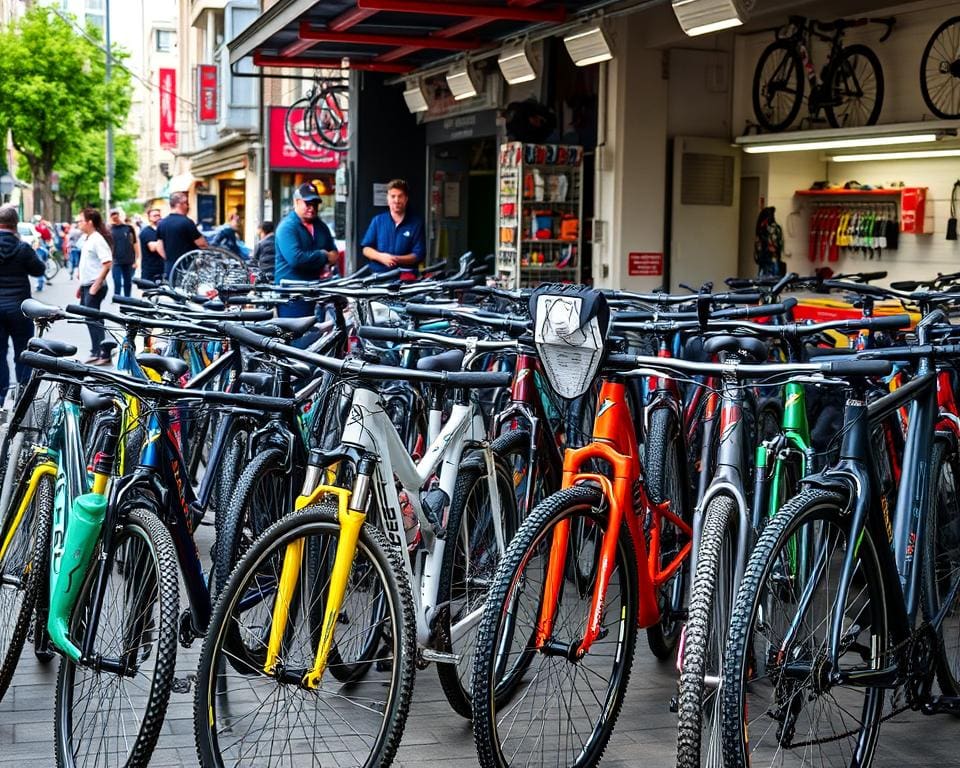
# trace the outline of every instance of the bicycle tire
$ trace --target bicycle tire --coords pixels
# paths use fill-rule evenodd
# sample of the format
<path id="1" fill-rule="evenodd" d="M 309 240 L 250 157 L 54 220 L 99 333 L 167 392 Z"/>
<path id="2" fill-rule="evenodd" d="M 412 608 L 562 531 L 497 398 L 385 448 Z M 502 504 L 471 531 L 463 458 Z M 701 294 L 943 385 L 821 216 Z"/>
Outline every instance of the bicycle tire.
<path id="1" fill-rule="evenodd" d="M 518 524 L 522 522 L 537 505 L 558 489 L 559 477 L 555 480 L 550 477 L 550 471 L 542 468 L 539 461 L 530 462 L 530 431 L 519 429 L 504 433 L 491 443 L 491 449 L 500 463 L 507 467 L 512 477 L 512 486 Z M 527 489 L 532 485 L 529 509 L 526 501 Z"/>
<path id="2" fill-rule="evenodd" d="M 806 589 L 817 590 L 804 582 L 793 584 L 784 575 L 785 546 L 805 527 L 816 531 L 825 566 L 830 565 L 831 550 L 838 559 L 837 572 L 849 529 L 848 498 L 836 492 L 809 488 L 796 496 L 767 524 L 750 556 L 731 617 L 721 686 L 723 757 L 728 768 L 765 765 L 766 749 L 779 755 L 781 762 L 791 746 L 781 744 L 785 737 L 792 743 L 803 709 L 829 706 L 828 696 L 856 695 L 864 690 L 862 748 L 856 755 L 847 743 L 837 747 L 837 726 L 845 724 L 853 708 L 836 700 L 839 711 L 828 717 L 822 734 L 806 730 L 800 743 L 807 745 L 821 735 L 826 740 L 815 750 L 810 762 L 797 755 L 796 765 L 831 765 L 832 749 L 838 749 L 842 764 L 869 765 L 876 746 L 885 690 L 832 686 L 826 693 L 816 694 L 810 679 L 790 689 L 782 685 L 787 676 L 780 677 L 772 695 L 777 699 L 764 706 L 763 695 L 783 658 L 818 658 L 826 638 L 801 641 L 784 651 L 782 630 L 796 621 L 798 597 Z M 861 649 L 872 649 L 874 666 L 886 665 L 890 645 L 877 546 L 867 530 L 857 542 L 857 584 L 863 586 L 854 598 L 863 598 L 870 611 L 866 616 L 853 612 L 857 602 L 851 602 L 849 621 L 844 624 L 870 633 L 863 643 L 856 634 L 845 643 L 860 668 L 869 660 L 861 658 Z M 829 626 L 829 614 L 836 592 L 822 598 L 824 612 L 803 623 L 814 630 Z M 781 616 L 775 611 L 774 600 L 784 604 Z M 840 576 L 827 566 L 820 570 Z M 744 722 L 748 712 L 752 722 Z"/>
<path id="3" fill-rule="evenodd" d="M 921 594 L 924 619 L 931 622 L 944 610 L 943 599 L 953 590 L 960 575 L 960 476 L 960 457 L 950 444 L 938 439 L 934 444 L 930 465 L 930 474 L 932 485 L 931 503 L 924 521 L 924 535 L 921 564 Z M 937 680 L 944 695 L 953 696 L 960 694 L 960 614 L 957 607 L 958 598 L 955 594 L 952 607 L 946 610 L 942 623 L 935 630 L 937 637 L 936 670 Z"/>
<path id="4" fill-rule="evenodd" d="M 460 658 L 456 664 L 438 663 L 436 667 L 443 692 L 454 711 L 468 719 L 472 718 L 470 682 L 476 646 L 476 631 L 464 626 L 463 631 L 468 633 L 461 642 L 458 619 L 469 617 L 483 605 L 502 556 L 497 547 L 487 486 L 488 480 L 485 467 L 473 467 L 459 471 L 445 531 L 446 535 L 436 603 L 443 607 L 436 627 L 442 651 L 457 654 Z M 494 469 L 501 503 L 501 520 L 504 545 L 508 544 L 518 527 L 511 471 L 501 460 L 495 459 Z"/>
<path id="5" fill-rule="evenodd" d="M 291 510 L 283 509 L 284 498 L 280 487 L 281 496 L 271 499 L 275 504 L 270 508 L 270 499 L 259 498 L 258 493 L 276 491 L 276 485 L 268 489 L 264 484 L 269 481 L 294 482 L 284 468 L 285 453 L 277 447 L 255 455 L 239 476 L 230 502 L 226 507 L 221 523 L 217 530 L 216 553 L 214 565 L 214 587 L 213 596 L 217 595 L 226 583 L 232 570 L 251 542 L 275 521 L 275 515 L 279 516 Z M 260 503 L 267 501 L 267 507 Z"/>
<path id="6" fill-rule="evenodd" d="M 755 117 L 761 126 L 770 131 L 780 131 L 789 127 L 796 119 L 803 103 L 806 83 L 801 57 L 792 43 L 785 40 L 777 40 L 765 48 L 758 60 L 754 73 L 752 91 L 752 100 Z M 772 96 L 767 94 L 770 84 L 770 77 L 779 72 L 782 67 L 786 67 L 785 81 L 788 85 L 793 77 L 797 80 L 792 99 L 789 90 L 781 88 Z M 781 101 L 785 107 L 770 115 L 769 109 L 780 91 L 788 95 Z M 783 58 L 773 62 L 773 71 L 764 83 L 764 74 L 767 63 L 778 53 L 782 53 Z"/>
<path id="7" fill-rule="evenodd" d="M 47 577 L 54 485 L 52 477 L 47 476 L 41 479 L 30 505 L 20 520 L 0 563 L 0 653 L 0 701 L 5 696 L 14 673 L 25 643 L 41 585 Z M 28 476 L 24 476 L 12 498 L 18 504 L 9 506 L 3 512 L 0 541 L 7 540 L 18 507 L 27 489 Z M 19 606 L 15 605 L 19 596 Z"/>
<path id="8" fill-rule="evenodd" d="M 249 658 L 246 665 L 223 658 L 239 650 L 235 644 L 241 632 L 265 633 L 269 624 L 272 589 L 258 605 L 244 599 L 262 593 L 263 576 L 268 572 L 275 585 L 286 545 L 309 536 L 321 547 L 320 536 L 335 544 L 340 525 L 328 510 L 315 506 L 281 518 L 262 535 L 238 563 L 216 603 L 201 652 L 194 706 L 194 721 L 198 759 L 205 768 L 224 766 L 260 766 L 281 761 L 285 749 L 301 747 L 314 757 L 313 766 L 332 756 L 321 751 L 331 747 L 314 719 L 310 726 L 315 742 L 300 744 L 303 725 L 298 719 L 298 736 L 281 742 L 268 759 L 231 730 L 231 741 L 224 748 L 240 745 L 243 759 L 224 759 L 219 739 L 221 718 L 227 718 L 228 727 L 237 727 L 240 721 L 229 723 L 228 701 L 230 693 L 227 686 L 246 681 L 276 687 L 287 703 L 304 690 L 288 671 L 285 680 L 263 673 L 263 658 Z M 342 702 L 351 694 L 365 698 L 361 714 L 373 712 L 372 700 L 364 693 L 389 688 L 384 698 L 382 723 L 375 725 L 368 745 L 353 744 L 355 753 L 363 746 L 368 756 L 362 765 L 389 765 L 398 747 L 409 707 L 415 673 L 416 635 L 412 592 L 398 555 L 380 531 L 365 523 L 358 539 L 357 557 L 369 564 L 384 587 L 389 604 L 389 625 L 383 634 L 388 640 L 390 657 L 380 661 L 393 664 L 384 677 L 346 687 L 334 679 L 336 684 L 324 689 L 325 676 L 319 689 L 305 692 L 318 707 L 324 695 Z M 311 664 L 316 648 L 311 618 L 286 632 L 281 652 L 287 669 Z M 319 587 L 315 580 L 302 580 L 295 593 L 295 612 L 313 604 L 312 595 L 305 590 Z M 349 721 L 353 737 L 359 741 L 361 724 L 348 713 L 337 715 L 334 730 Z M 240 609 L 254 613 L 251 626 L 241 626 Z M 304 647 L 299 653 L 291 647 L 299 635 Z M 269 729 L 250 726 L 256 733 Z M 338 745 L 342 750 L 343 738 L 338 736 Z M 325 589 L 319 584 L 320 601 Z M 235 671 L 228 676 L 228 666 Z"/>
<path id="9" fill-rule="evenodd" d="M 943 21 L 933 33 L 925 46 L 920 62 L 920 87 L 925 104 L 935 116 L 941 119 L 960 119 L 960 52 L 957 47 L 960 43 L 960 15 Z M 946 49 L 941 55 L 948 58 L 944 61 L 937 61 L 937 66 L 931 71 L 930 63 L 937 53 L 937 40 L 952 27 L 956 28 L 950 32 L 949 38 L 953 44 L 953 50 Z M 939 86 L 931 87 L 930 77 L 939 75 L 944 77 Z M 952 54 L 953 60 L 948 59 Z M 942 99 L 946 94 L 947 100 Z"/>
<path id="10" fill-rule="evenodd" d="M 51 256 L 46 259 L 44 266 L 44 276 L 47 281 L 52 280 L 58 273 L 60 269 L 59 263 Z"/>
<path id="11" fill-rule="evenodd" d="M 644 450 L 644 476 L 647 495 L 653 504 L 672 502 L 672 511 L 684 520 L 688 519 L 686 486 L 688 477 L 682 462 L 687 450 L 679 444 L 682 439 L 679 422 L 675 413 L 670 408 L 657 408 L 652 412 Z M 646 630 L 647 643 L 652 653 L 661 661 L 672 657 L 683 626 L 677 616 L 682 606 L 674 604 L 678 580 L 682 582 L 685 568 L 681 567 L 672 578 L 657 589 L 661 620 Z M 661 522 L 661 557 L 660 568 L 668 565 L 674 558 L 682 545 L 676 527 L 664 518 Z M 645 522 L 648 527 L 652 524 L 652 519 Z"/>
<path id="12" fill-rule="evenodd" d="M 58 768 L 74 768 L 111 761 L 104 751 L 111 744 L 116 744 L 118 765 L 145 766 L 149 761 L 162 727 L 174 681 L 179 605 L 178 587 L 179 570 L 176 552 L 169 532 L 154 512 L 139 506 L 128 512 L 120 530 L 115 534 L 110 575 L 118 580 L 115 591 L 108 583 L 103 601 L 95 653 L 106 658 L 118 658 L 124 652 L 136 651 L 136 675 L 121 675 L 76 664 L 66 657 L 61 658 L 55 697 L 55 749 Z M 73 637 L 80 638 L 94 588 L 97 568 L 90 568 L 73 612 L 71 630 Z M 77 717 L 73 705 L 83 706 L 84 682 L 77 679 L 90 674 L 92 688 L 101 693 L 112 681 L 119 689 L 99 699 Z M 144 676 L 145 694 L 133 689 L 133 682 L 139 678 L 144 664 L 152 659 L 154 668 Z M 92 762 L 88 762 L 81 754 L 87 736 L 91 736 Z M 128 714 L 114 712 L 112 705 L 117 701 L 139 711 Z M 122 623 L 111 631 L 106 627 L 112 617 Z M 126 617 L 124 607 L 133 602 L 134 612 Z M 119 598 L 115 608 L 109 607 L 111 597 Z M 112 645 L 123 640 L 125 634 L 131 644 Z M 137 734 L 128 748 L 130 733 Z M 96 563 L 99 556 L 95 553 L 91 562 Z"/>
<path id="13" fill-rule="evenodd" d="M 580 514 L 605 531 L 607 514 L 605 498 L 596 487 L 576 486 L 550 495 L 524 522 L 505 553 L 489 592 L 478 635 L 472 690 L 474 717 L 474 735 L 481 766 L 487 768 L 523 764 L 527 754 L 537 750 L 542 764 L 555 763 L 577 768 L 596 765 L 603 755 L 617 721 L 629 681 L 636 640 L 638 600 L 635 557 L 629 530 L 623 525 L 618 533 L 616 564 L 604 604 L 604 616 L 611 624 L 579 663 L 573 664 L 564 656 L 545 654 L 530 647 L 534 628 L 517 630 L 516 621 L 524 612 L 516 607 L 527 587 L 532 587 L 531 620 L 536 623 L 541 594 L 527 568 L 534 558 L 549 558 L 549 542 L 556 524 Z M 501 733 L 508 741 L 513 730 L 499 727 L 520 716 L 519 708 L 529 706 L 531 717 L 551 724 L 550 732 L 560 734 L 562 714 L 557 716 L 557 730 L 553 728 L 553 708 L 564 706 L 564 693 L 555 694 L 563 672 L 598 660 L 611 659 L 613 667 L 605 695 L 592 686 L 593 695 L 584 699 L 584 720 L 590 721 L 585 739 L 578 729 L 576 757 L 558 754 L 563 745 L 526 745 L 508 742 L 506 755 Z M 582 621 L 589 613 L 590 593 L 579 592 L 573 578 L 565 575 L 552 639 L 558 646 L 582 633 Z M 540 664 L 528 679 L 533 686 L 538 679 L 557 681 L 541 707 L 529 694 L 530 688 L 519 693 L 521 679 L 532 666 Z M 568 558 L 597 557 L 599 549 L 586 553 L 570 546 Z M 515 662 L 504 662 L 505 644 L 517 647 Z M 575 622 L 569 637 L 559 637 L 569 616 Z M 593 668 L 589 685 L 598 685 L 603 676 Z M 555 761 L 551 753 L 545 757 L 547 747 L 559 750 Z M 596 701 L 596 711 L 591 714 L 586 707 Z M 545 671 L 544 665 L 557 663 L 555 668 Z"/>
<path id="14" fill-rule="evenodd" d="M 719 675 L 732 597 L 733 562 L 724 555 L 735 555 L 735 543 L 728 540 L 737 507 L 733 497 L 720 494 L 711 500 L 706 509 L 688 607 L 688 616 L 685 631 L 678 698 L 677 767 L 700 767 L 704 732 L 707 728 L 707 743 L 710 750 L 719 745 L 717 710 L 719 698 L 715 689 L 710 696 L 705 696 L 707 674 Z M 707 757 L 707 764 L 720 765 L 711 761 L 712 751 Z M 712 739 L 716 732 L 717 740 Z"/>
<path id="15" fill-rule="evenodd" d="M 826 101 L 824 108 L 826 116 L 831 126 L 837 128 L 859 127 L 876 124 L 882 109 L 884 94 L 884 78 L 881 64 L 873 50 L 866 46 L 855 44 L 843 48 L 830 64 L 828 70 L 824 75 L 824 87 L 829 87 L 831 95 Z M 876 87 L 872 103 L 868 101 L 866 110 L 859 109 L 858 114 L 864 116 L 849 120 L 841 117 L 850 115 L 849 111 L 841 110 L 841 106 L 855 103 L 859 105 L 859 99 L 845 98 L 838 104 L 834 103 L 838 89 L 846 87 L 846 81 L 841 86 L 837 81 L 843 78 L 852 76 L 860 88 L 869 88 L 869 72 L 865 71 L 858 75 L 857 57 L 861 58 L 870 69 Z"/>

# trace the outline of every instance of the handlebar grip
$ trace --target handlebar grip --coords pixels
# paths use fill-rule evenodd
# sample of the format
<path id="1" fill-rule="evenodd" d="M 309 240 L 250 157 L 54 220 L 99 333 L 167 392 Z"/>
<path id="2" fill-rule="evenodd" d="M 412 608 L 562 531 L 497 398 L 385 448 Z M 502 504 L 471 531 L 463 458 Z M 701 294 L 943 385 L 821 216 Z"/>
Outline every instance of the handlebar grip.
<path id="1" fill-rule="evenodd" d="M 379 273 L 375 273 L 362 280 L 363 284 L 367 285 L 386 281 L 394 279 L 400 276 L 401 272 L 401 268 L 395 268 L 393 269 Z"/>
<path id="2" fill-rule="evenodd" d="M 445 290 L 467 290 L 475 287 L 478 283 L 478 278 L 465 278 L 467 279 L 449 280 L 443 281 L 438 283 L 437 286 Z"/>
<path id="3" fill-rule="evenodd" d="M 82 375 L 86 373 L 88 367 L 76 361 L 25 350 L 19 354 L 19 363 L 38 369 L 53 373 L 62 373 L 76 375 Z"/>
<path id="4" fill-rule="evenodd" d="M 908 327 L 911 322 L 911 317 L 907 314 L 895 314 L 897 315 L 877 316 L 851 321 L 852 325 L 875 330 L 896 330 Z"/>
<path id="5" fill-rule="evenodd" d="M 463 387 L 474 389 L 501 388 L 509 386 L 514 374 L 507 372 L 453 372 L 446 374 L 446 380 L 449 386 Z"/>
<path id="6" fill-rule="evenodd" d="M 770 289 L 770 293 L 775 296 L 781 293 L 800 276 L 795 272 L 788 272 L 780 280 L 776 282 L 774 286 Z"/>
<path id="7" fill-rule="evenodd" d="M 272 350 L 278 342 L 274 339 L 263 336 L 241 325 L 228 322 L 217 323 L 217 329 L 223 333 L 244 345 L 262 351 L 268 352 Z"/>
<path id="8" fill-rule="evenodd" d="M 406 333 L 404 329 L 373 326 L 360 326 L 357 331 L 358 335 L 362 338 L 373 341 L 402 342 L 406 337 Z"/>
<path id="9" fill-rule="evenodd" d="M 122 306 L 154 310 L 156 309 L 156 305 L 151 302 L 139 298 L 114 295 L 112 299 L 113 303 Z"/>
<path id="10" fill-rule="evenodd" d="M 883 360 L 854 360 L 839 360 L 827 362 L 821 364 L 824 373 L 840 376 L 867 376 L 872 377 L 889 375 L 892 370 L 892 362 Z"/>
<path id="11" fill-rule="evenodd" d="M 143 290 L 149 290 L 158 288 L 160 284 L 157 282 L 149 280 L 139 277 L 134 277 L 132 281 L 134 285 Z"/>
<path id="12" fill-rule="evenodd" d="M 793 309 L 797 306 L 799 302 L 796 297 L 788 297 L 779 303 L 784 309 L 785 313 Z"/>

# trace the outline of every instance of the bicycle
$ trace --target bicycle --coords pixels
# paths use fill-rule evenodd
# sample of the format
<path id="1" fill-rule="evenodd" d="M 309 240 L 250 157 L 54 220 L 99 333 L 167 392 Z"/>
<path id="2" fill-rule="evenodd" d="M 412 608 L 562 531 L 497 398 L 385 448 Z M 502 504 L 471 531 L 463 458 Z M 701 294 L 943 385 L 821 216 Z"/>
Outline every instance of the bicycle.
<path id="1" fill-rule="evenodd" d="M 954 613 L 959 585 L 954 535 L 960 518 L 956 483 L 959 465 L 954 431 L 946 429 L 938 401 L 938 362 L 949 364 L 960 354 L 960 344 L 930 343 L 937 325 L 947 318 L 941 310 L 928 313 L 917 326 L 917 344 L 859 353 L 860 362 L 909 361 L 917 366 L 916 377 L 895 391 L 867 405 L 868 383 L 859 376 L 848 381 L 839 460 L 820 474 L 806 478 L 803 491 L 784 506 L 762 534 L 751 556 L 731 619 L 723 676 L 723 753 L 727 766 L 759 765 L 786 759 L 804 766 L 810 747 L 816 747 L 817 765 L 835 760 L 867 767 L 872 762 L 882 721 L 909 706 L 927 713 L 960 711 L 955 660 L 944 652 L 946 623 Z M 904 465 L 895 505 L 890 505 L 877 478 L 873 430 L 889 419 L 898 421 L 901 408 L 909 408 Z M 783 567 L 791 542 L 799 535 L 811 535 L 815 542 L 809 571 L 793 574 Z M 883 714 L 886 691 L 893 692 L 894 711 Z M 944 695 L 933 694 L 934 677 L 939 681 Z"/>
<path id="2" fill-rule="evenodd" d="M 316 159 L 331 151 L 346 152 L 349 148 L 348 118 L 349 100 L 349 87 L 346 83 L 317 81 L 310 91 L 287 109 L 284 126 L 288 141 L 297 152 L 308 159 Z"/>
<path id="3" fill-rule="evenodd" d="M 942 119 L 960 119 L 960 15 L 946 20 L 937 27 L 926 44 L 920 62 L 920 84 L 922 96 L 927 106 L 934 115 Z"/>
<path id="4" fill-rule="evenodd" d="M 780 131 L 789 127 L 799 115 L 806 89 L 809 120 L 816 120 L 822 111 L 831 125 L 836 128 L 872 125 L 878 121 L 883 102 L 884 84 L 882 68 L 874 51 L 862 44 L 842 45 L 846 29 L 876 23 L 887 27 L 879 42 L 885 41 L 891 33 L 896 19 L 869 19 L 841 20 L 825 23 L 799 16 L 790 16 L 788 24 L 775 30 L 775 40 L 761 54 L 754 73 L 752 95 L 754 113 L 760 125 L 769 131 Z M 811 43 L 814 39 L 828 43 L 829 49 L 825 63 L 818 77 L 811 55 Z"/>

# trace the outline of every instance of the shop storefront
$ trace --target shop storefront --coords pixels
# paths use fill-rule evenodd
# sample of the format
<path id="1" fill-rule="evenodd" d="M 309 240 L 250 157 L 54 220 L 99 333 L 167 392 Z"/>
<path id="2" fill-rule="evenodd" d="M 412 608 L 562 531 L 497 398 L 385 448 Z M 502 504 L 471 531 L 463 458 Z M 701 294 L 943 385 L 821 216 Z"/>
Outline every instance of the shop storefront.
<path id="1" fill-rule="evenodd" d="M 242 239 L 248 243 L 253 243 L 259 217 L 255 208 L 259 193 L 259 182 L 257 168 L 257 152 L 254 146 L 254 138 L 247 136 L 237 136 L 225 140 L 194 155 L 191 160 L 191 173 L 195 180 L 191 185 L 191 207 L 202 231 L 210 231 L 228 221 L 233 214 L 240 216 Z"/>

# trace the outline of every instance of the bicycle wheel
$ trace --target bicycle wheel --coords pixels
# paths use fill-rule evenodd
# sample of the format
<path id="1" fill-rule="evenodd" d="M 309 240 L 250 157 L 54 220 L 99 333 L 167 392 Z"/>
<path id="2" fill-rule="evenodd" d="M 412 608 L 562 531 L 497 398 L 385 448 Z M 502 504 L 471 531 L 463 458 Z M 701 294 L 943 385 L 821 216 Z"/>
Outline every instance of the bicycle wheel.
<path id="1" fill-rule="evenodd" d="M 721 688 L 723 703 L 723 750 L 726 767 L 775 765 L 779 766 L 869 765 L 877 742 L 884 695 L 884 689 L 831 685 L 827 680 L 825 662 L 830 636 L 830 620 L 838 595 L 841 568 L 846 551 L 851 548 L 847 500 L 837 493 L 808 489 L 794 498 L 768 523 L 752 552 L 731 618 Z M 856 541 L 854 568 L 845 605 L 839 663 L 842 669 L 879 669 L 888 664 L 889 638 L 877 546 L 867 530 Z M 806 585 L 793 578 L 789 566 L 791 541 L 808 529 L 816 536 L 812 568 Z"/>
<path id="2" fill-rule="evenodd" d="M 58 768 L 108 765 L 147 765 L 164 720 L 175 671 L 179 602 L 177 557 L 170 534 L 154 513 L 141 508 L 128 513 L 121 529 L 116 534 L 108 560 L 111 564 L 102 601 L 93 652 L 99 666 L 74 663 L 65 657 L 61 658 L 55 700 L 55 737 Z M 82 638 L 93 604 L 97 568 L 90 568 L 72 616 L 71 636 Z M 108 662 L 124 668 L 124 673 L 109 671 L 100 665 Z"/>
<path id="3" fill-rule="evenodd" d="M 777 40 L 769 45 L 761 54 L 755 69 L 752 90 L 752 98 L 754 113 L 760 125 L 769 131 L 779 131 L 788 128 L 798 116 L 803 102 L 805 83 L 802 60 L 794 45 L 786 40 Z"/>
<path id="4" fill-rule="evenodd" d="M 216 555 L 214 566 L 214 597 L 226 583 L 233 568 L 254 539 L 270 526 L 280 516 L 292 510 L 290 486 L 295 482 L 284 466 L 284 451 L 274 448 L 256 455 L 250 464 L 245 467 L 239 477 L 231 501 L 225 508 L 220 526 L 217 531 Z"/>
<path id="5" fill-rule="evenodd" d="M 447 522 L 446 541 L 441 568 L 437 604 L 443 607 L 437 626 L 442 651 L 456 654 L 459 658 L 456 664 L 437 663 L 437 671 L 444 694 L 454 711 L 468 719 L 472 717 L 470 678 L 473 669 L 477 627 L 502 554 L 497 542 L 493 522 L 494 509 L 491 504 L 486 469 L 470 467 L 459 472 Z M 499 513 L 505 545 L 510 541 L 518 526 L 511 470 L 498 460 L 495 469 L 500 505 Z"/>
<path id="6" fill-rule="evenodd" d="M 731 607 L 736 555 L 736 504 L 732 497 L 720 495 L 713 498 L 706 509 L 689 603 L 679 687 L 678 751 L 677 766 L 722 766 L 720 736 L 720 700 L 718 686 Z"/>
<path id="7" fill-rule="evenodd" d="M 551 479 L 549 469 L 545 469 L 538 461 L 531 461 L 530 450 L 530 433 L 525 430 L 512 430 L 501 435 L 490 445 L 499 462 L 508 469 L 511 479 L 511 488 L 518 523 L 523 521 L 535 507 L 558 488 L 552 487 L 556 481 Z M 527 496 L 530 492 L 530 501 L 528 507 Z"/>
<path id="8" fill-rule="evenodd" d="M 344 604 L 366 602 L 371 581 L 384 598 L 382 633 L 384 641 L 377 663 L 362 680 L 344 686 L 332 675 L 325 675 L 314 690 L 300 684 L 316 655 L 314 614 L 327 595 L 329 580 L 309 578 L 309 558 L 304 558 L 301 575 L 289 611 L 289 626 L 283 636 L 277 672 L 268 675 L 263 671 L 265 640 L 269 636 L 274 596 L 287 546 L 301 541 L 304 552 L 316 552 L 321 559 L 331 557 L 339 538 L 339 525 L 331 514 L 318 506 L 281 518 L 258 539 L 239 563 L 217 601 L 201 653 L 194 707 L 194 718 L 198 755 L 203 766 L 327 765 L 387 765 L 392 759 L 402 734 L 413 686 L 415 655 L 414 611 L 409 582 L 403 577 L 401 561 L 380 532 L 366 524 L 360 534 L 352 571 L 363 571 L 366 585 L 350 576 Z M 337 644 L 349 642 L 352 625 L 338 622 Z"/>
<path id="9" fill-rule="evenodd" d="M 593 585 L 581 590 L 570 573 L 584 569 L 574 563 L 598 560 L 600 539 L 607 531 L 607 504 L 597 488 L 578 486 L 558 492 L 539 505 L 521 527 L 504 556 L 490 590 L 478 633 L 473 681 L 474 735 L 482 767 L 524 764 L 535 755 L 539 765 L 595 766 L 602 756 L 617 720 L 629 679 L 636 638 L 638 599 L 634 546 L 626 526 L 617 531 L 618 543 L 613 571 L 603 604 L 601 634 L 585 656 L 573 662 L 563 650 L 580 643 L 589 617 Z M 594 529 L 600 534 L 583 548 L 584 539 L 570 538 L 552 633 L 545 650 L 533 646 L 553 536 L 560 524 Z"/>
<path id="10" fill-rule="evenodd" d="M 960 119 L 960 15 L 944 21 L 934 32 L 924 49 L 920 63 L 920 80 L 921 92 L 925 103 L 934 115 L 942 119 Z"/>
<path id="11" fill-rule="evenodd" d="M 939 653 L 936 660 L 937 678 L 943 693 L 948 696 L 960 695 L 960 605 L 960 596 L 955 592 L 960 573 L 960 481 L 960 457 L 942 440 L 934 444 L 930 474 L 934 487 L 924 526 L 921 583 L 924 618 L 930 622 L 944 612 L 942 623 L 935 630 L 938 636 Z M 945 607 L 945 601 L 953 593 L 951 607 Z"/>
<path id="12" fill-rule="evenodd" d="M 60 264 L 53 256 L 49 256 L 45 263 L 44 275 L 47 280 L 52 280 L 58 273 L 60 269 Z"/>
<path id="13" fill-rule="evenodd" d="M 881 65 L 875 53 L 865 45 L 852 45 L 843 48 L 830 65 L 828 72 L 824 74 L 824 81 L 830 89 L 824 108 L 827 119 L 833 127 L 858 127 L 875 124 L 881 112 L 884 94 L 884 79 Z"/>
<path id="14" fill-rule="evenodd" d="M 676 414 L 668 408 L 658 408 L 651 413 L 649 429 L 644 447 L 644 473 L 647 495 L 653 504 L 671 503 L 671 511 L 685 519 L 687 510 L 686 491 L 687 476 L 682 461 L 685 451 Z M 683 605 L 683 580 L 684 568 L 679 568 L 675 575 L 656 589 L 661 618 L 660 622 L 646 629 L 648 645 L 658 659 L 665 660 L 671 656 L 683 627 L 678 617 Z M 684 543 L 677 528 L 666 519 L 660 519 L 660 568 L 666 567 L 674 560 Z M 648 530 L 654 521 L 652 517 L 645 522 Z"/>
<path id="15" fill-rule="evenodd" d="M 0 545 L 5 547 L 0 560 L 0 660 L 0 700 L 4 697 L 14 673 L 26 639 L 40 586 L 47 577 L 47 566 L 53 501 L 54 481 L 50 475 L 42 478 L 22 517 L 18 521 L 17 512 L 26 499 L 29 477 L 24 473 L 11 498 L 12 503 L 3 510 L 3 519 L 0 525 Z"/>

